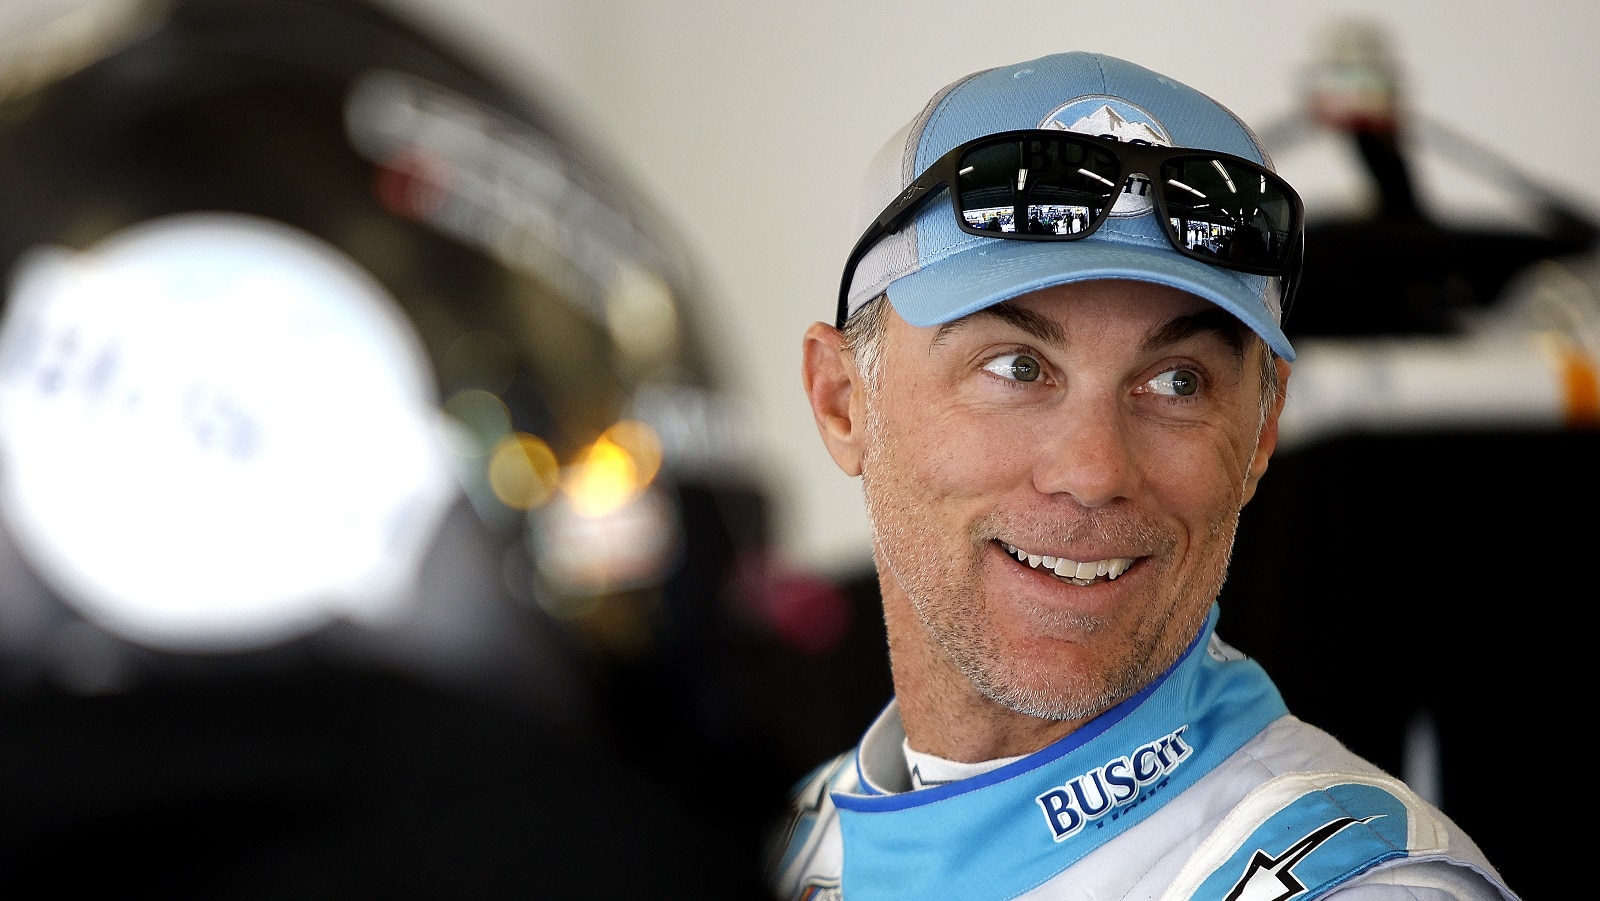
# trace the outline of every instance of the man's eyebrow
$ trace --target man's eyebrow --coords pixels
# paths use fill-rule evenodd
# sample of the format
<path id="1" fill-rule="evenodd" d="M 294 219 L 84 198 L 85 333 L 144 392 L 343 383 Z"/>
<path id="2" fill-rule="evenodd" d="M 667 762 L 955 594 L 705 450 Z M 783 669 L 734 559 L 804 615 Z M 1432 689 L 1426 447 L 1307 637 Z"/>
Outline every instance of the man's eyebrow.
<path id="1" fill-rule="evenodd" d="M 1153 331 L 1144 343 L 1146 348 L 1156 348 L 1180 342 L 1192 336 L 1204 333 L 1212 333 L 1224 340 L 1237 353 L 1242 353 L 1245 345 L 1246 328 L 1241 321 L 1220 307 L 1209 306 L 1205 309 L 1174 318 Z"/>
<path id="2" fill-rule="evenodd" d="M 1154 330 L 1144 343 L 1147 348 L 1155 348 L 1177 343 L 1198 334 L 1211 333 L 1221 338 L 1237 353 L 1242 353 L 1245 345 L 1245 327 L 1241 321 L 1219 307 L 1209 306 L 1204 309 L 1172 319 Z M 1044 342 L 1060 344 L 1065 336 L 1055 321 L 1026 309 L 1003 303 L 979 310 L 967 316 L 939 326 L 934 339 L 935 345 L 964 324 L 981 316 L 996 317 Z"/>
<path id="3" fill-rule="evenodd" d="M 934 344 L 938 343 L 964 323 L 975 320 L 981 316 L 995 317 L 1027 333 L 1041 342 L 1059 344 L 1063 342 L 1065 337 L 1059 325 L 1053 320 L 1029 310 L 1006 303 L 1000 303 L 982 309 L 966 316 L 940 326 L 934 337 Z"/>

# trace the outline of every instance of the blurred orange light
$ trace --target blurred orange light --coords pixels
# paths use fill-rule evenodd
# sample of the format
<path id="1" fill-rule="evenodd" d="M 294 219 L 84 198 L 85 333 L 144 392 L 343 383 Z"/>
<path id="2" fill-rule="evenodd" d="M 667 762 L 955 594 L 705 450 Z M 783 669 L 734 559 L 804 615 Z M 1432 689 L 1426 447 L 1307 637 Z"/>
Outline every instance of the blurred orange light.
<path id="1" fill-rule="evenodd" d="M 500 441 L 491 456 L 488 469 L 490 487 L 501 502 L 514 509 L 526 510 L 542 505 L 550 499 L 556 485 L 559 466 L 554 453 L 546 443 L 536 436 L 518 431 Z"/>
<path id="2" fill-rule="evenodd" d="M 638 476 L 638 468 L 628 450 L 603 435 L 591 445 L 568 474 L 566 485 L 573 509 L 582 516 L 593 518 L 601 517 L 621 509 L 637 494 L 642 486 Z"/>
<path id="3" fill-rule="evenodd" d="M 624 450 L 631 459 L 636 469 L 636 478 L 640 488 L 649 485 L 658 473 L 662 462 L 662 445 L 659 436 L 651 426 L 639 420 L 621 420 L 610 427 L 603 433 L 602 438 L 608 440 Z"/>

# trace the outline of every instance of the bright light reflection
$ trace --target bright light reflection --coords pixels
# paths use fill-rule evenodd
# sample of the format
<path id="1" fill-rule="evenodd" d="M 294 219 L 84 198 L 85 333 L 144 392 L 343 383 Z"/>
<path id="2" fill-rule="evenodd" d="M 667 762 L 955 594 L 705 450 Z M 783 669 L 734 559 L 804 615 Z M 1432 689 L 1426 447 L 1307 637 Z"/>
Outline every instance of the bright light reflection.
<path id="1" fill-rule="evenodd" d="M 503 439 L 494 450 L 488 463 L 488 477 L 490 486 L 496 497 L 507 506 L 519 510 L 528 510 L 546 503 L 555 491 L 559 466 L 555 455 L 546 442 L 533 435 L 519 432 Z"/>
<path id="2" fill-rule="evenodd" d="M 619 348 L 633 359 L 644 362 L 671 357 L 677 345 L 679 325 L 676 306 L 670 287 L 658 275 L 633 265 L 619 265 L 606 299 L 606 316 L 608 325 Z"/>
<path id="3" fill-rule="evenodd" d="M 572 494 L 558 494 L 550 503 L 529 513 L 535 527 L 528 531 L 529 548 L 541 572 L 561 594 L 544 600 L 549 610 L 558 616 L 579 614 L 586 608 L 569 603 L 572 596 L 608 590 L 620 590 L 656 584 L 668 576 L 681 546 L 682 536 L 675 509 L 662 491 L 644 489 L 623 504 L 600 515 L 578 511 Z"/>
<path id="4" fill-rule="evenodd" d="M 1206 199 L 1206 195 L 1202 192 L 1183 182 L 1173 179 L 1169 179 L 1168 184 L 1173 187 L 1190 193 L 1201 199 Z"/>
<path id="5" fill-rule="evenodd" d="M 181 650 L 225 650 L 265 646 L 304 633 L 338 616 L 382 617 L 401 599 L 456 489 L 438 438 L 434 382 L 422 344 L 394 301 L 370 276 L 328 244 L 268 219 L 213 213 L 176 216 L 140 224 L 83 253 L 36 247 L 20 265 L 0 331 L 0 485 L 8 524 L 32 566 L 87 618 L 143 644 Z"/>
<path id="6" fill-rule="evenodd" d="M 602 437 L 623 449 L 631 459 L 636 469 L 636 478 L 641 487 L 653 481 L 662 464 L 662 446 L 660 437 L 650 425 L 638 420 L 621 420 L 606 430 Z"/>
<path id="7" fill-rule="evenodd" d="M 579 463 L 572 467 L 566 480 L 566 489 L 572 507 L 579 515 L 594 518 L 604 516 L 622 507 L 637 494 L 641 486 L 636 465 L 626 450 L 608 438 L 602 437 L 590 446 Z"/>
<path id="8" fill-rule="evenodd" d="M 660 438 L 648 424 L 635 420 L 622 420 L 610 427 L 580 454 L 576 462 L 562 474 L 562 484 L 574 512 L 585 517 L 603 517 L 625 506 L 651 484 L 660 469 L 662 458 Z"/>
<path id="9" fill-rule="evenodd" d="M 1109 187 L 1116 187 L 1115 183 L 1109 180 L 1095 172 L 1081 168 L 1077 170 L 1079 174 L 1097 181 Z"/>
<path id="10" fill-rule="evenodd" d="M 1217 171 L 1227 186 L 1231 193 L 1237 194 L 1238 192 L 1229 172 L 1220 160 L 1213 159 L 1211 162 L 1212 167 Z"/>

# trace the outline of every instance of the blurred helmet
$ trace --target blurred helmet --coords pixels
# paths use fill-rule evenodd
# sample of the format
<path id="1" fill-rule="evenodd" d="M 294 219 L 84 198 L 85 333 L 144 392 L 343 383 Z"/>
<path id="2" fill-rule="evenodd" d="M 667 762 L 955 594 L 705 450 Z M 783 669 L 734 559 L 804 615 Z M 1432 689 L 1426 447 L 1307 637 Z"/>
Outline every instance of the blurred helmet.
<path id="1" fill-rule="evenodd" d="M 737 555 L 764 541 L 764 491 L 745 471 L 738 405 L 713 382 L 696 334 L 701 294 L 688 252 L 639 191 L 545 110 L 397 16 L 358 0 L 110 0 L 41 7 L 0 59 L 0 636 L 0 682 L 11 752 L 51 765 L 13 766 L 29 783 L 0 788 L 7 828 L 0 869 L 51 872 L 86 849 L 67 843 L 119 829 L 117 847 L 219 846 L 216 818 L 240 825 L 237 874 L 259 880 L 268 846 L 281 873 L 336 882 L 343 871 L 473 870 L 481 885 L 491 869 L 563 895 L 563 876 L 601 850 L 588 819 L 652 796 L 653 873 L 698 872 L 752 831 L 734 821 L 708 831 L 635 770 L 608 769 L 609 747 L 575 727 L 605 716 L 655 734 L 648 755 L 656 773 L 728 738 L 743 680 L 727 676 L 737 640 L 720 604 Z M 444 707 L 395 684 L 395 674 L 460 688 L 508 707 Z M 586 897 L 628 896 L 641 874 L 592 868 L 579 875 Z M 338 861 L 319 856 L 319 842 L 282 839 L 299 828 L 343 837 Z M 590 809 L 560 801 L 563 776 L 587 773 Z M 391 756 L 359 776 L 341 763 L 355 753 Z M 125 700 L 127 708 L 70 703 L 87 696 Z M 214 855 L 199 867 L 214 878 L 230 871 Z M 283 740 L 296 750 L 279 756 L 254 750 Z M 701 874 L 692 884 L 708 889 L 726 874 Z"/>

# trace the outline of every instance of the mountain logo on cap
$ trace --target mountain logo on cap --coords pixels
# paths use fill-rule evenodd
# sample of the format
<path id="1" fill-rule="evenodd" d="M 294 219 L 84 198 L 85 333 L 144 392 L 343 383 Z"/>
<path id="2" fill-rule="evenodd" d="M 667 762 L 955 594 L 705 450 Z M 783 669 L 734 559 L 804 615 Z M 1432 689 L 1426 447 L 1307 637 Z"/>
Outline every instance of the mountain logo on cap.
<path id="1" fill-rule="evenodd" d="M 1089 96 L 1075 99 L 1054 109 L 1038 126 L 1042 129 L 1055 129 L 1099 136 L 1125 142 L 1173 146 L 1165 127 L 1148 112 L 1122 99 L 1105 96 Z M 1111 216 L 1133 218 L 1148 214 L 1152 208 L 1149 180 L 1140 172 L 1127 177 L 1122 194 L 1113 207 Z"/>

